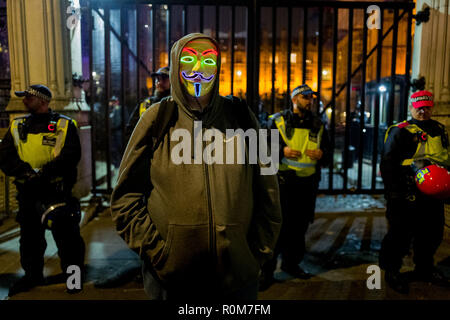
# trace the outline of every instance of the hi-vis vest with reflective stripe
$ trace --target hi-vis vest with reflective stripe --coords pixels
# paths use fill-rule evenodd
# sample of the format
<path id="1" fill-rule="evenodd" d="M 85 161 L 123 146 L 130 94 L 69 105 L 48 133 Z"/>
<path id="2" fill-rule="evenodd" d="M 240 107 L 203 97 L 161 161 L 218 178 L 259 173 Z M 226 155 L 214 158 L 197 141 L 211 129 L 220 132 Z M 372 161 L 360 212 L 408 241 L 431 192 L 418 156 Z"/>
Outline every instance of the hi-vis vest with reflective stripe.
<path id="1" fill-rule="evenodd" d="M 21 140 L 19 134 L 19 124 L 24 122 L 27 118 L 20 118 L 13 120 L 11 127 L 11 131 L 18 154 L 21 160 L 30 164 L 33 169 L 41 169 L 44 165 L 57 157 L 60 153 L 64 145 L 68 129 L 70 118 L 61 115 L 56 124 L 56 128 L 54 132 L 36 133 L 37 134 L 28 133 L 25 140 Z"/>
<path id="2" fill-rule="evenodd" d="M 445 148 L 442 143 L 442 137 L 438 136 L 432 137 L 422 130 L 421 128 L 414 124 L 410 124 L 406 121 L 392 126 L 387 130 L 385 137 L 385 143 L 389 135 L 390 130 L 394 127 L 406 128 L 410 132 L 424 137 L 423 139 L 419 138 L 418 145 L 416 151 L 411 159 L 405 159 L 402 163 L 403 166 L 408 166 L 412 164 L 415 160 L 427 159 L 434 163 L 448 165 L 450 165 L 449 150 Z"/>
<path id="3" fill-rule="evenodd" d="M 278 116 L 272 115 L 271 118 L 275 118 L 275 123 L 286 145 L 290 148 L 301 152 L 301 157 L 297 158 L 296 160 L 283 157 L 280 165 L 278 169 L 282 171 L 289 170 L 295 170 L 297 176 L 304 177 L 313 175 L 316 171 L 316 165 L 317 161 L 313 160 L 305 154 L 306 149 L 315 150 L 320 149 L 320 144 L 323 132 L 323 125 L 315 137 L 312 133 L 310 129 L 302 128 L 294 128 L 294 133 L 291 138 L 288 138 L 286 131 L 286 125 L 283 116 Z"/>

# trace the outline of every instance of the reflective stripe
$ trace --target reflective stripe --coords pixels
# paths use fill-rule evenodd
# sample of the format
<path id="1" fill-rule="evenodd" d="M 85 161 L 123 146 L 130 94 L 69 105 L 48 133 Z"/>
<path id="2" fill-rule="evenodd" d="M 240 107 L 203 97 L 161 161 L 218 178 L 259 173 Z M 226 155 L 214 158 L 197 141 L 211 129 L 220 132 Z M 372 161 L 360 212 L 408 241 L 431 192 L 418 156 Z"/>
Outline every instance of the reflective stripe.
<path id="1" fill-rule="evenodd" d="M 65 206 L 67 204 L 65 203 L 56 203 L 58 204 L 54 204 L 47 208 L 47 209 L 42 215 L 41 219 L 41 223 L 43 224 L 48 214 L 54 210 L 59 207 Z"/>
<path id="2" fill-rule="evenodd" d="M 312 159 L 306 155 L 306 150 L 316 150 L 320 149 L 320 144 L 323 132 L 323 124 L 314 140 L 314 137 L 310 129 L 302 128 L 294 128 L 294 133 L 291 138 L 287 137 L 285 122 L 283 116 L 276 117 L 272 116 L 281 135 L 283 140 L 289 148 L 296 150 L 301 152 L 301 156 L 295 160 L 284 158 L 281 161 L 279 169 L 280 171 L 291 170 L 295 170 L 298 176 L 306 177 L 315 173 L 317 161 Z"/>
<path id="3" fill-rule="evenodd" d="M 55 146 L 53 152 L 54 157 L 56 158 L 60 153 L 64 145 L 68 127 L 68 120 L 63 118 L 58 119 L 57 128 L 57 138 Z"/>
<path id="4" fill-rule="evenodd" d="M 22 122 L 23 121 L 18 120 L 14 120 L 11 128 L 12 132 L 11 133 L 14 139 L 14 142 L 16 147 L 16 149 L 20 142 L 20 138 L 18 130 L 18 124 Z"/>
<path id="5" fill-rule="evenodd" d="M 315 167 L 315 164 L 311 163 L 301 163 L 297 161 L 286 158 L 283 158 L 282 161 L 282 163 L 287 164 L 287 165 L 296 167 L 301 168 L 306 168 Z"/>
<path id="6" fill-rule="evenodd" d="M 437 164 L 450 165 L 449 150 L 444 148 L 442 144 L 442 136 L 438 136 L 432 137 L 427 134 L 421 128 L 414 124 L 410 124 L 405 121 L 404 122 L 391 126 L 387 131 L 385 137 L 385 143 L 387 139 L 391 129 L 394 127 L 398 127 L 403 128 L 407 130 L 413 134 L 417 134 L 421 132 L 425 133 L 426 139 L 425 141 L 421 140 L 419 141 L 415 152 L 412 158 L 403 160 L 401 164 L 403 166 L 407 166 L 411 165 L 414 161 L 419 160 L 423 160 L 425 159 Z"/>

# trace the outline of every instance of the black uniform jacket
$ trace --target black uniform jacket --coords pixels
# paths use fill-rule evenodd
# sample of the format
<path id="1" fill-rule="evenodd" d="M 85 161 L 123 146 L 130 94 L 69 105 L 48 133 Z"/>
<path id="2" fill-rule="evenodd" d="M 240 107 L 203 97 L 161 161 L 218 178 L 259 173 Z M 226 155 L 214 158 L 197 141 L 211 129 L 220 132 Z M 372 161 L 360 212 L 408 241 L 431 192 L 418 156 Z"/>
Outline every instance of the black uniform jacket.
<path id="1" fill-rule="evenodd" d="M 390 131 L 387 139 L 384 145 L 380 167 L 385 189 L 385 193 L 387 197 L 403 197 L 415 191 L 415 184 L 413 179 L 414 175 L 414 169 L 410 166 L 401 166 L 402 162 L 406 159 L 411 159 L 416 152 L 419 141 L 417 135 L 410 132 L 405 128 L 393 127 Z M 448 144 L 448 138 L 445 132 L 445 126 L 434 120 L 420 121 L 413 119 L 407 121 L 411 124 L 415 124 L 431 137 L 442 136 L 442 141 L 445 148 Z"/>
<path id="2" fill-rule="evenodd" d="M 73 121 L 69 121 L 69 125 L 64 145 L 59 156 L 52 161 L 44 165 L 41 171 L 41 177 L 46 180 L 50 180 L 56 177 L 63 177 L 65 185 L 72 186 L 75 184 L 77 176 L 77 165 L 81 157 L 81 146 L 80 141 L 76 127 Z M 18 178 L 26 176 L 29 172 L 33 170 L 29 163 L 22 161 L 18 155 L 10 129 L 9 128 L 0 145 L 0 168 L 6 175 Z M 48 125 L 51 120 L 58 119 L 58 114 L 51 111 L 44 114 L 32 114 L 27 120 L 28 132 L 34 134 L 38 133 L 49 132 Z"/>
<path id="3" fill-rule="evenodd" d="M 296 128 L 304 128 L 309 129 L 313 131 L 318 132 L 323 124 L 319 117 L 315 116 L 311 111 L 306 112 L 304 116 L 302 117 L 288 109 L 284 110 L 281 113 L 286 123 L 287 135 L 294 134 L 289 130 Z M 322 150 L 323 154 L 322 158 L 317 162 L 316 173 L 315 175 L 319 182 L 320 180 L 320 168 L 329 165 L 332 158 L 332 154 L 328 132 L 324 127 L 320 146 L 320 150 Z M 279 155 L 280 163 L 284 156 L 284 147 L 287 146 L 283 139 L 281 135 L 279 135 Z M 270 122 L 269 120 L 268 126 L 272 129 L 277 129 L 274 119 Z"/>

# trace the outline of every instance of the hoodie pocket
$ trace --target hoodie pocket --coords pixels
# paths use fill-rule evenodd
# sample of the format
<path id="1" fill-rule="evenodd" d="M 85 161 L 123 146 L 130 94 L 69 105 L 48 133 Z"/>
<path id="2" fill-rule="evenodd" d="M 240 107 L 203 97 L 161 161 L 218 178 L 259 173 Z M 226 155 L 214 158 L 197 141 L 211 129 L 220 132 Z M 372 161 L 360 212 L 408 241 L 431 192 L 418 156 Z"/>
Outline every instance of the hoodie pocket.
<path id="1" fill-rule="evenodd" d="M 159 259 L 154 264 L 155 270 L 161 280 L 168 282 L 183 281 L 184 278 L 196 275 L 201 275 L 204 269 L 207 270 L 208 261 L 210 261 L 209 246 L 209 232 L 208 225 L 180 225 L 170 224 L 168 228 L 167 240 L 166 240 L 163 251 Z"/>
<path id="2" fill-rule="evenodd" d="M 260 270 L 260 266 L 249 247 L 246 234 L 242 225 L 236 224 L 231 225 L 219 225 L 216 227 L 217 235 L 217 243 L 218 265 L 220 274 L 223 275 L 223 281 L 222 285 L 226 288 L 242 288 L 244 285 L 257 279 Z"/>

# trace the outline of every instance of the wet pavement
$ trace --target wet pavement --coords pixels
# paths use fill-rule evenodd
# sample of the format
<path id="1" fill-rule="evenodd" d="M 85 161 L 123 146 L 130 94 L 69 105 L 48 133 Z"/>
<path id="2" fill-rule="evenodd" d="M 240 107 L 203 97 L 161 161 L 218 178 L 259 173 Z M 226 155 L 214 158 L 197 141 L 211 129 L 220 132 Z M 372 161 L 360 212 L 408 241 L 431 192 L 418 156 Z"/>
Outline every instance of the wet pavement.
<path id="1" fill-rule="evenodd" d="M 366 285 L 368 265 L 377 265 L 378 253 L 382 239 L 386 231 L 386 221 L 384 217 L 384 200 L 380 197 L 373 197 L 365 195 L 353 195 L 349 196 L 319 196 L 315 221 L 310 227 L 307 234 L 307 253 L 301 266 L 314 276 L 308 280 L 294 279 L 277 268 L 275 275 L 278 282 L 265 291 L 259 293 L 259 299 L 268 300 L 333 300 L 362 299 L 366 300 L 397 299 L 450 299 L 450 289 L 430 285 L 426 283 L 412 283 L 409 295 L 399 294 L 386 287 L 385 281 L 381 277 L 381 289 L 369 290 Z M 140 261 L 137 255 L 128 248 L 116 232 L 108 208 L 82 227 L 82 235 L 86 243 L 86 260 L 87 276 L 83 292 L 76 294 L 66 294 L 66 284 L 59 281 L 57 275 L 61 273 L 57 250 L 49 232 L 47 234 L 48 245 L 45 257 L 45 274 L 49 280 L 48 284 L 14 296 L 10 300 L 34 299 L 49 300 L 128 300 L 136 300 L 147 299 L 140 276 Z M 0 243 L 0 299 L 7 299 L 8 287 L 23 274 L 20 264 L 18 236 Z M 439 269 L 450 277 L 450 229 L 446 227 L 444 240 L 435 257 Z M 412 256 L 406 256 L 402 271 L 409 271 L 413 269 Z"/>

